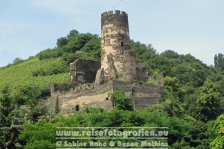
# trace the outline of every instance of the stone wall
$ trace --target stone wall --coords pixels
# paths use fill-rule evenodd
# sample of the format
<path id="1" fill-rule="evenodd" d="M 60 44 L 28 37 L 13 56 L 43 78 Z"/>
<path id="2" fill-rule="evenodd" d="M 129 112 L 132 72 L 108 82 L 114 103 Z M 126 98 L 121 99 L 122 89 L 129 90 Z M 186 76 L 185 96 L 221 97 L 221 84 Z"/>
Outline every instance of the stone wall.
<path id="1" fill-rule="evenodd" d="M 107 83 L 100 85 L 91 84 L 87 85 L 85 84 L 75 88 L 74 90 L 71 90 L 67 92 L 58 93 L 60 92 L 55 93 L 50 99 L 49 97 L 48 103 L 52 106 L 48 107 L 52 114 L 53 113 L 70 113 L 81 110 L 85 109 L 88 107 L 98 107 L 102 108 L 106 110 L 110 110 L 113 109 L 113 102 L 110 98 L 109 94 L 117 90 L 121 90 L 125 92 L 126 95 L 130 97 L 133 101 L 135 110 L 136 109 L 141 109 L 152 104 L 158 103 L 161 98 L 161 96 L 162 90 L 160 86 L 146 85 L 139 84 L 127 82 L 123 81 L 114 80 Z"/>
<path id="2" fill-rule="evenodd" d="M 50 98 L 48 98 L 47 103 L 48 112 L 52 114 L 57 114 L 58 112 L 57 108 L 58 98 L 57 99 L 58 95 L 56 94 L 53 95 L 52 94 Z"/>
<path id="3" fill-rule="evenodd" d="M 138 64 L 137 69 L 137 80 L 140 81 L 147 81 L 148 77 L 149 77 L 147 68 L 141 64 Z"/>
<path id="4" fill-rule="evenodd" d="M 134 108 L 137 109 L 142 109 L 150 105 L 154 104 L 159 103 L 160 99 L 161 101 L 161 96 L 163 91 L 161 87 L 157 85 L 148 85 L 136 84 L 133 88 L 132 97 L 134 100 Z"/>
<path id="5" fill-rule="evenodd" d="M 113 92 L 112 91 L 112 82 L 108 82 L 108 83 L 98 86 L 94 84 L 81 84 L 74 89 L 71 90 L 67 92 L 55 92 L 49 100 L 48 103 L 51 104 L 50 109 L 49 109 L 51 113 L 69 113 L 77 111 L 77 107 L 78 106 L 78 110 L 82 110 L 88 107 L 100 107 L 106 110 L 108 110 L 112 109 L 112 102 L 109 98 L 109 93 Z M 52 105 L 56 107 L 54 109 Z"/>
<path id="6" fill-rule="evenodd" d="M 100 62 L 96 61 L 84 60 L 79 59 L 70 64 L 70 70 L 71 82 L 78 83 L 93 83 L 95 81 L 97 70 L 100 69 Z"/>

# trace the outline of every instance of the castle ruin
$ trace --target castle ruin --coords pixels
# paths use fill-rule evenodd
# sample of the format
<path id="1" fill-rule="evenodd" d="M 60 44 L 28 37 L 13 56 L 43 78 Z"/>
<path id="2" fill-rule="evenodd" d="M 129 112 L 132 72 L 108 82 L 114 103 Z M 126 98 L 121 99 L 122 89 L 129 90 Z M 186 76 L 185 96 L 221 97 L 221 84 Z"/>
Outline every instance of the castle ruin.
<path id="1" fill-rule="evenodd" d="M 53 84 L 51 86 L 51 96 L 48 100 L 48 106 L 51 113 L 70 113 L 84 109 L 88 107 L 99 107 L 108 110 L 113 109 L 113 100 L 108 95 L 116 90 L 123 90 L 127 96 L 129 96 L 133 100 L 134 109 L 138 109 L 146 107 L 149 105 L 157 103 L 161 98 L 161 87 L 154 85 L 146 85 L 138 83 L 140 81 L 146 81 L 148 78 L 148 72 L 146 68 L 137 63 L 135 53 L 130 48 L 130 41 L 128 19 L 127 13 L 122 11 L 116 10 L 115 12 L 111 11 L 101 14 L 101 62 L 82 60 L 79 59 L 70 64 L 70 83 L 65 87 Z"/>

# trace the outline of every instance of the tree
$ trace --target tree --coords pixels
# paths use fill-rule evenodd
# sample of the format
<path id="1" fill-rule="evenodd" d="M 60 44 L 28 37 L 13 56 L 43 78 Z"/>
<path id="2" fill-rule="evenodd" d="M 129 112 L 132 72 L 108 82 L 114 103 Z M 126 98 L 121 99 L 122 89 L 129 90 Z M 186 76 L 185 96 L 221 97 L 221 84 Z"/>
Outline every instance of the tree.
<path id="1" fill-rule="evenodd" d="M 10 138 L 8 138 L 7 142 L 5 144 L 6 148 L 22 148 L 21 141 L 20 143 L 19 136 L 21 129 L 22 131 L 22 127 L 23 119 L 22 121 L 21 111 L 18 106 L 19 105 L 15 105 L 15 109 L 12 111 L 13 117 L 12 116 L 11 126 L 9 127 L 10 133 Z"/>
<path id="2" fill-rule="evenodd" d="M 80 34 L 79 33 L 77 30 L 71 30 L 68 36 L 66 37 L 70 38 L 74 37 Z"/>
<path id="3" fill-rule="evenodd" d="M 179 54 L 171 50 L 167 50 L 163 52 L 162 51 L 161 55 L 169 58 L 178 58 L 179 56 Z"/>
<path id="4" fill-rule="evenodd" d="M 213 119 L 217 117 L 223 111 L 221 103 L 221 96 L 219 92 L 217 90 L 215 86 L 211 82 L 207 81 L 206 81 L 204 85 L 200 88 L 200 96 L 198 100 L 197 99 L 197 104 L 198 118 L 202 120 L 203 121 L 208 121 Z"/>
<path id="5" fill-rule="evenodd" d="M 210 147 L 213 149 L 219 149 L 224 148 L 224 114 L 221 115 L 216 119 L 214 129 L 216 133 L 218 136 L 210 143 Z"/>
<path id="6" fill-rule="evenodd" d="M 66 37 L 62 37 L 58 39 L 57 40 L 57 47 L 59 47 L 59 48 L 64 46 L 68 43 L 68 39 Z"/>
<path id="7" fill-rule="evenodd" d="M 56 148 L 55 143 L 56 133 L 55 135 L 57 125 L 56 121 L 55 123 L 48 122 L 45 120 L 41 120 L 34 124 L 29 123 L 25 123 L 23 126 L 23 130 L 20 135 L 19 138 L 21 140 L 25 143 L 26 143 L 24 147 L 26 149 L 37 149 L 41 148 L 48 149 L 52 149 Z"/>
<path id="8" fill-rule="evenodd" d="M 132 101 L 129 97 L 125 96 L 125 93 L 122 91 L 114 91 L 116 92 L 112 93 L 111 98 L 112 98 L 114 103 L 114 107 L 120 110 L 133 110 L 133 106 Z"/>
<path id="9" fill-rule="evenodd" d="M 5 87 L 1 90 L 2 96 L 0 99 L 0 126 L 6 126 L 10 125 L 10 119 L 11 119 L 10 115 L 12 108 L 12 102 L 10 94 L 9 87 Z"/>
<path id="10" fill-rule="evenodd" d="M 12 117 L 11 114 L 12 108 L 12 104 L 11 100 L 9 87 L 4 87 L 1 91 L 2 97 L 0 97 L 0 148 L 4 148 L 5 144 L 5 143 L 10 137 L 10 130 L 9 128 Z"/>
<path id="11" fill-rule="evenodd" d="M 183 96 L 184 93 L 183 92 L 180 88 L 180 84 L 178 79 L 174 77 L 166 77 L 164 80 L 164 86 L 165 90 L 163 99 L 164 99 L 163 103 L 162 104 L 165 111 L 171 116 L 180 116 L 182 115 L 184 110 L 182 105 L 181 103 Z"/>
<path id="12" fill-rule="evenodd" d="M 16 58 L 14 59 L 12 64 L 15 65 L 20 63 L 24 61 L 25 60 L 23 60 L 19 58 Z"/>
<path id="13" fill-rule="evenodd" d="M 221 69 L 219 70 L 224 71 L 224 55 L 220 53 L 216 55 L 215 54 L 214 60 L 214 62 L 215 68 Z"/>
<path id="14" fill-rule="evenodd" d="M 43 117 L 47 115 L 47 108 L 45 103 L 44 102 L 40 102 L 38 103 L 36 104 L 38 105 L 32 106 L 31 104 L 30 108 L 30 112 L 29 110 L 27 117 L 28 115 L 28 119 L 29 119 L 33 122 L 39 121 L 37 120 L 41 117 Z"/>
<path id="15" fill-rule="evenodd" d="M 31 85 L 20 85 L 14 88 L 13 96 L 14 102 L 20 106 L 21 105 L 28 104 L 32 106 L 36 106 L 37 103 L 39 98 L 41 95 L 41 90 L 38 86 L 34 85 L 30 86 Z"/>

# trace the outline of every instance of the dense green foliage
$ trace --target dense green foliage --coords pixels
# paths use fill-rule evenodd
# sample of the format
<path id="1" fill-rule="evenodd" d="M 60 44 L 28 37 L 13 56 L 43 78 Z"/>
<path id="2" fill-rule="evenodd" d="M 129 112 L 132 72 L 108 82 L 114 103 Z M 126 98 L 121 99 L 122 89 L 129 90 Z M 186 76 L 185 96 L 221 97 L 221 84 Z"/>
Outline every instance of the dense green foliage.
<path id="1" fill-rule="evenodd" d="M 198 100 L 197 99 L 198 109 L 198 116 L 201 120 L 206 121 L 211 120 L 215 118 L 223 112 L 223 106 L 221 102 L 221 96 L 219 92 L 216 89 L 213 84 L 209 82 L 205 82 L 204 86 L 200 88 L 200 96 Z"/>
<path id="2" fill-rule="evenodd" d="M 215 54 L 214 60 L 214 64 L 215 68 L 220 69 L 222 71 L 224 71 L 224 55 L 220 53 L 216 55 Z"/>
<path id="3" fill-rule="evenodd" d="M 9 125 L 11 117 L 11 113 L 10 113 L 12 110 L 12 101 L 10 97 L 9 89 L 8 87 L 4 87 L 1 92 L 2 92 L 2 97 L 0 99 L 0 118 L 1 116 L 0 123 L 0 127 L 7 126 Z"/>
<path id="4" fill-rule="evenodd" d="M 210 148 L 223 148 L 223 134 L 218 133 L 223 125 L 224 101 L 223 55 L 219 54 L 215 56 L 215 67 L 209 67 L 189 54 L 185 55 L 181 55 L 171 50 L 167 50 L 160 54 L 150 45 L 141 44 L 140 42 L 131 41 L 131 49 L 136 52 L 138 62 L 147 67 L 149 74 L 155 78 L 160 75 L 163 75 L 162 84 L 164 88 L 164 94 L 161 102 L 146 109 L 133 111 L 132 102 L 122 91 L 118 91 L 110 96 L 114 101 L 115 109 L 110 112 L 103 111 L 102 109 L 86 109 L 86 111 L 78 112 L 66 118 L 61 116 L 53 116 L 48 115 L 44 101 L 50 96 L 49 87 L 51 83 L 65 84 L 69 78 L 68 68 L 69 64 L 78 58 L 92 60 L 100 60 L 100 39 L 97 35 L 87 34 L 82 34 L 75 30 L 73 30 L 65 37 L 58 38 L 55 48 L 45 50 L 26 60 L 16 59 L 9 65 L 0 69 L 0 149 L 10 140 L 18 143 L 18 136 L 16 139 L 10 138 L 10 128 L 13 121 L 15 105 L 21 106 L 19 109 L 24 123 L 23 127 L 24 129 L 21 133 L 19 141 L 28 149 L 37 148 L 55 148 L 55 133 L 56 127 L 63 126 L 93 126 L 97 127 L 102 126 L 112 127 L 119 126 L 140 126 L 169 127 L 169 145 L 173 148 L 199 148 L 203 149 Z M 161 83 L 147 81 L 149 82 L 140 82 L 147 84 L 159 84 Z"/>
<path id="5" fill-rule="evenodd" d="M 115 91 L 111 96 L 111 97 L 113 100 L 114 106 L 113 104 L 114 108 L 121 110 L 131 110 L 129 111 L 133 110 L 133 101 L 128 97 L 127 97 L 123 91 Z"/>
<path id="6" fill-rule="evenodd" d="M 211 142 L 210 147 L 214 149 L 219 149 L 224 148 L 224 114 L 223 114 L 219 116 L 215 122 L 214 129 L 216 134 L 218 134 L 218 136 Z"/>
<path id="7" fill-rule="evenodd" d="M 202 134 L 197 134 L 203 129 L 205 130 L 207 128 L 200 128 L 200 124 L 195 128 L 194 122 L 195 121 L 183 118 L 169 117 L 166 113 L 162 113 L 162 112 L 156 109 L 150 109 L 140 110 L 135 112 L 119 110 L 115 109 L 111 112 L 107 112 L 97 109 L 91 109 L 86 111 L 80 112 L 74 114 L 68 118 L 64 118 L 60 116 L 56 117 L 52 120 L 50 122 L 45 120 L 41 120 L 34 124 L 25 123 L 24 128 L 24 132 L 23 130 L 19 138 L 27 142 L 26 148 L 32 148 L 31 146 L 34 144 L 41 145 L 45 144 L 47 145 L 46 149 L 54 148 L 56 136 L 55 134 L 56 130 L 56 127 L 60 127 L 64 126 L 73 127 L 77 126 L 88 127 L 116 127 L 120 126 L 125 127 L 138 126 L 147 127 L 151 126 L 156 127 L 160 127 L 165 126 L 169 127 L 169 143 L 174 145 L 172 147 L 189 147 L 193 144 L 200 144 L 199 140 L 197 141 L 193 139 L 201 136 L 199 135 L 203 135 L 207 132 L 200 133 Z M 205 145 L 208 145 L 207 140 L 204 140 L 202 147 Z M 188 142 L 185 140 L 189 140 Z"/>
<path id="8" fill-rule="evenodd" d="M 57 41 L 57 47 L 53 49 L 48 49 L 44 51 L 41 52 L 37 55 L 40 60 L 44 60 L 45 59 L 62 57 L 64 61 L 68 64 L 72 62 L 76 59 L 78 58 L 80 59 L 95 60 L 99 60 L 100 56 L 100 45 L 99 38 L 97 35 L 87 34 L 81 34 L 76 31 L 77 30 L 72 30 L 68 36 L 66 37 L 59 38 Z"/>

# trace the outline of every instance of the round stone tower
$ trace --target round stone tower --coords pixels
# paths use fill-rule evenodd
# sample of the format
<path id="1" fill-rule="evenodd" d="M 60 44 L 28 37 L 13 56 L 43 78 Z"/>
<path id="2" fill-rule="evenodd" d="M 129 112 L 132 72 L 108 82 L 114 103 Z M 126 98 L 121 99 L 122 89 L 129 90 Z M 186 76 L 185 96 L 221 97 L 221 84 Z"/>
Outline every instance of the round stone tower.
<path id="1" fill-rule="evenodd" d="M 101 67 L 104 71 L 104 79 L 106 80 L 110 80 L 115 79 L 125 81 L 131 81 L 135 80 L 136 74 L 136 65 L 137 67 L 135 55 L 130 49 L 130 39 L 129 32 L 128 17 L 127 13 L 117 10 L 114 12 L 112 11 L 104 12 L 101 16 Z"/>

